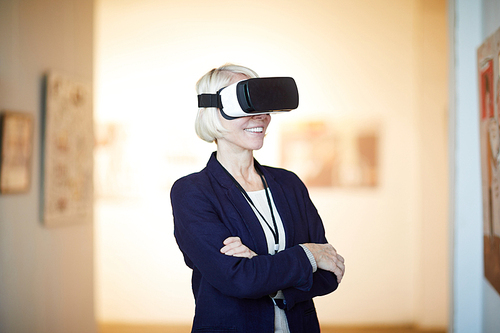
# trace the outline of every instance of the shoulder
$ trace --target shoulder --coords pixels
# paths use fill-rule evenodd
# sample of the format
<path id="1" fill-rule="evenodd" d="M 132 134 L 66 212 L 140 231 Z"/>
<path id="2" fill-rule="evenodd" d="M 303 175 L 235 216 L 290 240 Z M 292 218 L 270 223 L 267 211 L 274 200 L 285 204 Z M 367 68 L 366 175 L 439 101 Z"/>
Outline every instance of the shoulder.
<path id="1" fill-rule="evenodd" d="M 267 165 L 261 165 L 261 168 L 266 171 L 274 177 L 284 178 L 293 179 L 299 179 L 299 177 L 293 172 L 289 170 L 282 168 L 269 166 Z"/>
<path id="2" fill-rule="evenodd" d="M 195 192 L 203 191 L 203 189 L 211 188 L 213 185 L 213 180 L 211 174 L 215 166 L 213 161 L 214 159 L 212 156 L 209 161 L 205 167 L 200 171 L 189 174 L 180 178 L 173 183 L 171 190 L 171 196 L 175 195 L 188 194 Z"/>
<path id="3" fill-rule="evenodd" d="M 178 215 L 182 212 L 189 215 L 195 209 L 199 211 L 210 211 L 212 206 L 219 196 L 220 195 L 220 191 L 206 172 L 201 171 L 180 178 L 174 182 L 170 191 L 170 199 L 174 215 Z"/>
<path id="4" fill-rule="evenodd" d="M 203 169 L 202 171 L 190 174 L 182 177 L 175 181 L 171 189 L 171 195 L 176 195 L 187 194 L 201 190 L 209 184 L 209 180 L 206 173 Z"/>
<path id="5" fill-rule="evenodd" d="M 289 170 L 281 168 L 268 166 L 261 166 L 265 173 L 266 173 L 275 179 L 275 181 L 281 184 L 286 187 L 294 187 L 302 189 L 305 189 L 305 186 L 301 179 L 293 172 Z"/>

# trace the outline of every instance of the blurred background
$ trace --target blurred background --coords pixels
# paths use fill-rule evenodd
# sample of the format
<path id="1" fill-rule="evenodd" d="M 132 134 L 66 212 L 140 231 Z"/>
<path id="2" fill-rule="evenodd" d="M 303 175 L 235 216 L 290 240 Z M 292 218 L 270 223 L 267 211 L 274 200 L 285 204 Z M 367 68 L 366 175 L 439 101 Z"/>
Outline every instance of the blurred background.
<path id="1" fill-rule="evenodd" d="M 96 3 L 95 78 L 95 115 L 98 144 L 95 157 L 96 312 L 100 322 L 190 322 L 194 306 L 190 283 L 190 273 L 173 238 L 169 191 L 172 183 L 179 177 L 203 169 L 215 146 L 199 139 L 193 131 L 197 107 L 194 84 L 206 72 L 227 62 L 242 64 L 255 70 L 262 76 L 293 76 L 300 88 L 300 107 L 292 112 L 273 116 L 264 147 L 255 154 L 260 163 L 289 168 L 305 180 L 326 226 L 328 239 L 347 259 L 346 280 L 335 294 L 317 299 L 318 311 L 322 324 L 341 325 L 405 324 L 414 322 L 427 327 L 447 327 L 449 284 L 447 109 L 448 59 L 446 1 L 214 1 L 129 1 L 101 0 Z"/>
<path id="2" fill-rule="evenodd" d="M 292 76 L 298 84 L 301 104 L 297 110 L 273 116 L 264 147 L 255 154 L 260 163 L 292 169 L 304 180 L 324 222 L 328 239 L 346 259 L 346 275 L 338 291 L 315 300 L 322 327 L 386 328 L 401 332 L 403 327 L 414 331 L 497 332 L 500 298 L 483 279 L 477 96 L 475 50 L 498 26 L 500 7 L 495 1 L 437 0 L 237 0 L 189 1 L 145 0 L 0 0 L 0 109 L 25 110 L 35 117 L 35 137 L 31 188 L 27 193 L 0 196 L 0 332 L 109 332 L 141 325 L 166 331 L 175 327 L 189 331 L 194 311 L 190 273 L 175 242 L 169 195 L 171 184 L 181 176 L 201 170 L 216 147 L 199 139 L 193 130 L 197 107 L 194 84 L 205 72 L 229 62 L 251 67 L 261 76 Z M 58 70 L 92 86 L 94 129 L 94 203 L 93 214 L 85 223 L 49 228 L 40 222 L 41 152 L 43 86 L 42 77 L 47 70 Z"/>

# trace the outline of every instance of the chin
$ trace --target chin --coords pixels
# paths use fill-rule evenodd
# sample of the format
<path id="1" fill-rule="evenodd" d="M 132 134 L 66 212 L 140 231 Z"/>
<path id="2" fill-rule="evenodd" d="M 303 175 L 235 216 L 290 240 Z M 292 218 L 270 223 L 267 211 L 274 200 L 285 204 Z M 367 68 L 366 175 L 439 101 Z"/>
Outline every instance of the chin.
<path id="1" fill-rule="evenodd" d="M 256 147 L 251 150 L 260 150 L 263 146 L 263 144 L 257 146 L 254 146 Z"/>

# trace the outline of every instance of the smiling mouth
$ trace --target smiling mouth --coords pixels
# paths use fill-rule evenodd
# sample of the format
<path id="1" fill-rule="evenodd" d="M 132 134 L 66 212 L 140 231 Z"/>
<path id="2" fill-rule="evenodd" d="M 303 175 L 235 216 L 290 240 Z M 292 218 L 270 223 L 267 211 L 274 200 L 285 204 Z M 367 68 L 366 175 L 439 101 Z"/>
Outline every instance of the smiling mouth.
<path id="1" fill-rule="evenodd" d="M 253 133 L 262 133 L 264 129 L 263 127 L 256 127 L 252 128 L 248 128 L 244 129 L 245 131 Z"/>

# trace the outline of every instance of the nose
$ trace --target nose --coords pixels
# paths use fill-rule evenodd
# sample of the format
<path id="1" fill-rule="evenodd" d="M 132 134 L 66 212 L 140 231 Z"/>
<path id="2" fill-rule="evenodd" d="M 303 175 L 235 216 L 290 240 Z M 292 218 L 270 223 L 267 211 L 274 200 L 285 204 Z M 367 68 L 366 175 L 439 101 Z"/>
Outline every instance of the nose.
<path id="1" fill-rule="evenodd" d="M 253 115 L 252 118 L 255 119 L 259 120 L 271 115 L 267 114 L 256 114 L 258 115 Z"/>

